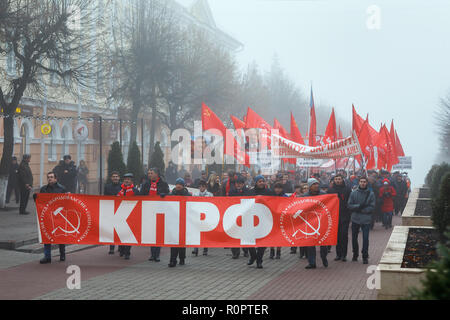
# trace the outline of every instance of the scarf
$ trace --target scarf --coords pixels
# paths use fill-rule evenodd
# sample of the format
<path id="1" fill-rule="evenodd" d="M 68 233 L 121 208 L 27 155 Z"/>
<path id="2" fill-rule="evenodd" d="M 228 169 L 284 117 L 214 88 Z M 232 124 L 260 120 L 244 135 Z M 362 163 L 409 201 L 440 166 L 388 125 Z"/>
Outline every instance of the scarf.
<path id="1" fill-rule="evenodd" d="M 131 185 L 127 187 L 123 184 L 122 183 L 121 188 L 122 188 L 120 192 L 119 191 L 118 196 L 133 196 L 134 194 L 133 187 L 134 189 L 134 184 L 131 184 Z"/>
<path id="2" fill-rule="evenodd" d="M 150 181 L 151 185 L 150 186 L 149 195 L 152 196 L 156 196 L 157 194 L 157 183 L 158 183 L 160 179 L 159 178 L 155 181 Z"/>

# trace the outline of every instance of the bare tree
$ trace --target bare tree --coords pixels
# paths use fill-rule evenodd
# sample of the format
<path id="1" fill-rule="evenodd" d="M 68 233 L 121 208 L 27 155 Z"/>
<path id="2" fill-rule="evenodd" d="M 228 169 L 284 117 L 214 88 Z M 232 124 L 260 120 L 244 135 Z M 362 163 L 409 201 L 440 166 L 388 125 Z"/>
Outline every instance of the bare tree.
<path id="1" fill-rule="evenodd" d="M 14 116 L 21 100 L 25 94 L 34 98 L 43 96 L 43 89 L 49 82 L 50 74 L 63 80 L 66 90 L 76 91 L 77 85 L 88 87 L 91 76 L 90 70 L 94 60 L 83 54 L 91 47 L 95 37 L 90 37 L 85 28 L 94 24 L 93 8 L 91 1 L 85 0 L 0 0 L 0 53 L 4 55 L 11 55 L 14 64 L 12 72 L 8 72 L 4 65 L 0 66 L 0 74 L 2 79 L 0 83 L 0 105 L 3 110 L 4 132 L 3 152 L 0 164 L 0 206 L 4 206 L 4 198 L 13 150 L 13 138 Z"/>
<path id="2" fill-rule="evenodd" d="M 152 114 L 152 123 L 150 129 L 150 149 L 154 144 L 156 110 L 160 93 L 160 87 L 169 74 L 171 53 L 176 50 L 180 44 L 179 28 L 169 4 L 159 0 L 138 0 L 130 3 L 129 15 L 124 15 L 119 21 L 117 30 L 113 30 L 114 44 L 111 59 L 116 67 L 117 76 L 119 83 L 110 97 L 124 100 L 124 105 L 130 112 L 131 120 L 137 121 L 139 114 L 146 109 L 150 109 Z M 137 126 L 131 126 L 130 143 L 136 141 L 137 131 Z"/>
<path id="3" fill-rule="evenodd" d="M 450 92 L 446 97 L 442 98 L 440 102 L 440 107 L 435 115 L 435 119 L 438 129 L 440 145 L 440 153 L 439 157 L 444 161 L 450 162 Z"/>
<path id="4" fill-rule="evenodd" d="M 202 32 L 193 27 L 189 27 L 183 31 L 183 41 L 181 45 L 174 53 L 171 60 L 170 74 L 161 91 L 164 102 L 158 110 L 158 117 L 172 130 L 179 128 L 192 126 L 194 119 L 198 119 L 201 112 L 201 103 L 205 102 L 212 105 L 217 109 L 226 109 L 235 92 L 236 80 L 236 64 L 229 53 L 215 44 Z"/>

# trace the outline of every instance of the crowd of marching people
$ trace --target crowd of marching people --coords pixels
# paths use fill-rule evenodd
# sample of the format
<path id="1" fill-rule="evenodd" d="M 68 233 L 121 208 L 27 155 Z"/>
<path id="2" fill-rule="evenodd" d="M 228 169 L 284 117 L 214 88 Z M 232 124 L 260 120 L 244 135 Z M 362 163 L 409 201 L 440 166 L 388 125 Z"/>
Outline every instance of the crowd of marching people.
<path id="1" fill-rule="evenodd" d="M 214 197 L 252 196 L 309 197 L 325 194 L 337 194 L 339 201 L 339 219 L 335 261 L 347 261 L 349 231 L 351 230 L 352 261 L 358 261 L 360 251 L 358 240 L 359 232 L 362 232 L 362 246 L 361 251 L 363 263 L 367 265 L 369 257 L 369 235 L 376 223 L 380 223 L 386 229 L 392 228 L 392 215 L 401 215 L 406 205 L 409 196 L 411 183 L 406 173 L 370 170 L 366 172 L 362 170 L 354 172 L 341 169 L 334 172 L 321 172 L 308 175 L 306 170 L 291 172 L 287 171 L 268 176 L 250 173 L 244 169 L 240 172 L 228 171 L 220 175 L 215 172 L 200 171 L 192 179 L 190 172 L 184 171 L 179 172 L 171 162 L 164 174 L 157 168 L 149 168 L 139 185 L 134 185 L 135 178 L 131 172 L 122 176 L 117 172 L 112 172 L 107 183 L 104 187 L 104 195 L 131 197 L 135 196 L 158 195 L 163 198 L 170 195 L 185 196 Z M 40 193 L 74 193 L 79 190 L 74 182 L 80 169 L 75 167 L 70 156 L 66 155 L 59 165 L 52 171 L 47 174 L 47 184 L 40 189 Z M 24 155 L 22 162 L 18 167 L 14 166 L 20 185 L 20 193 L 31 190 L 32 181 L 25 180 L 32 176 L 28 166 L 30 155 Z M 308 262 L 306 269 L 316 269 L 316 247 L 290 247 L 290 254 L 296 254 L 298 249 L 300 258 L 306 258 Z M 242 248 L 243 257 L 249 258 L 248 265 L 256 264 L 256 268 L 263 268 L 262 263 L 266 248 Z M 170 251 L 169 267 L 186 264 L 186 248 L 173 247 Z M 323 266 L 328 267 L 327 257 L 331 250 L 331 246 L 321 246 L 319 250 Z M 120 245 L 118 250 L 120 257 L 129 260 L 131 255 L 131 246 Z M 160 247 L 151 247 L 149 261 L 160 262 Z M 281 247 L 273 247 L 268 250 L 270 259 L 281 259 Z M 51 245 L 44 245 L 44 257 L 40 263 L 51 263 Z M 241 254 L 241 248 L 231 248 L 232 259 L 238 259 Z M 59 245 L 61 262 L 65 260 L 65 245 Z M 193 248 L 192 255 L 198 256 L 200 248 Z M 109 254 L 115 254 L 115 246 L 109 246 Z M 202 248 L 202 255 L 208 255 L 208 248 Z M 175 186 L 170 190 L 169 183 Z"/>

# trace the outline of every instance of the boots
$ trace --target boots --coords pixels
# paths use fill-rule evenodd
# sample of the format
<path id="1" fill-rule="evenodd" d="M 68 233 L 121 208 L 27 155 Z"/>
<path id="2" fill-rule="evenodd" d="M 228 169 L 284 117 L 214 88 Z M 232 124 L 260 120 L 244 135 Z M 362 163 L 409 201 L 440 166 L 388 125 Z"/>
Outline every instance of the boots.
<path id="1" fill-rule="evenodd" d="M 274 259 L 275 252 L 274 248 L 270 248 L 270 253 L 269 257 L 270 259 Z"/>

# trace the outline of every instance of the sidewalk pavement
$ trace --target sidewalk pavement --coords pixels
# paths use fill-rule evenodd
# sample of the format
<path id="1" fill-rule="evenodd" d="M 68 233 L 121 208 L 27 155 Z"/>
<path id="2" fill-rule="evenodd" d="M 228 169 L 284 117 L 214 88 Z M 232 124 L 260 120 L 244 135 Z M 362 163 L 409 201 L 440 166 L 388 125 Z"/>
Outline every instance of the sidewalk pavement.
<path id="1" fill-rule="evenodd" d="M 35 205 L 31 197 L 25 210 L 31 213 L 27 215 L 19 215 L 19 206 L 15 204 L 9 203 L 6 209 L 0 209 L 0 249 L 5 249 L 12 250 L 24 245 L 37 242 L 38 238 L 37 219 Z"/>
<path id="2" fill-rule="evenodd" d="M 118 254 L 108 256 L 108 246 L 103 246 L 67 253 L 66 262 L 59 262 L 55 249 L 52 264 L 40 265 L 38 261 L 43 255 L 13 251 L 0 250 L 0 299 L 142 299 L 209 300 L 222 299 L 229 300 L 252 299 L 256 300 L 275 299 L 297 300 L 304 299 L 330 299 L 334 300 L 361 299 L 374 300 L 377 296 L 376 290 L 367 288 L 367 280 L 372 274 L 367 272 L 369 267 L 378 263 L 389 239 L 392 229 L 386 231 L 378 222 L 370 234 L 369 265 L 363 265 L 361 259 L 357 262 L 351 262 L 351 239 L 349 244 L 348 262 L 334 261 L 335 247 L 328 256 L 329 268 L 323 268 L 318 253 L 317 258 L 317 269 L 306 270 L 307 261 L 289 253 L 290 248 L 283 248 L 280 261 L 268 259 L 268 248 L 264 258 L 264 269 L 257 269 L 253 266 L 246 266 L 247 258 L 231 259 L 230 249 L 214 248 L 209 250 L 208 256 L 193 257 L 191 253 L 192 249 L 188 248 L 186 265 L 168 269 L 169 248 L 163 248 L 161 252 L 161 262 L 157 263 L 148 261 L 150 247 L 132 247 L 130 261 L 119 258 Z M 68 289 L 66 284 L 69 276 L 66 269 L 71 265 L 78 265 L 81 271 L 81 289 Z M 12 221 L 12 225 L 28 224 L 28 228 L 22 226 L 19 231 L 24 234 L 32 234 L 34 214 L 22 217 L 18 215 L 6 217 L 5 221 Z M 401 225 L 401 217 L 394 217 L 393 225 Z M 4 222 L 0 222 L 2 230 L 8 229 Z M 14 234 L 14 230 L 9 230 L 10 234 Z"/>

